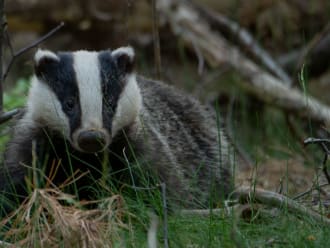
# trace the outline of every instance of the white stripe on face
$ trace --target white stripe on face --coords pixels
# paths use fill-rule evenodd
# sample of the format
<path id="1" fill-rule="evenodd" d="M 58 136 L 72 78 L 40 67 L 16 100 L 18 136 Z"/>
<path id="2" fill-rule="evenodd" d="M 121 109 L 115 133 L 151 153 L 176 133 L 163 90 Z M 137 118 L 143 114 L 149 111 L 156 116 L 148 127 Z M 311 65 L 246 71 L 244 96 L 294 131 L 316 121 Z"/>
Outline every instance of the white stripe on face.
<path id="1" fill-rule="evenodd" d="M 116 109 L 112 124 L 112 138 L 119 132 L 119 130 L 133 123 L 137 118 L 141 108 L 142 104 L 142 99 L 139 87 L 138 87 L 135 74 L 127 75 L 125 80 L 127 80 L 126 85 L 122 92 L 118 101 L 117 109 Z"/>
<path id="2" fill-rule="evenodd" d="M 68 138 L 70 137 L 70 126 L 68 118 L 62 110 L 61 104 L 58 100 L 57 96 L 50 89 L 45 82 L 41 82 L 35 75 L 32 79 L 31 87 L 29 93 L 27 104 L 27 117 L 34 121 L 40 122 L 50 128 L 58 131 L 63 134 Z"/>
<path id="3" fill-rule="evenodd" d="M 80 104 L 81 108 L 81 129 L 100 129 L 103 127 L 102 106 L 102 92 L 99 63 L 98 58 L 98 52 L 78 51 L 73 54 L 74 60 L 74 68 L 76 73 L 76 77 L 79 91 Z"/>

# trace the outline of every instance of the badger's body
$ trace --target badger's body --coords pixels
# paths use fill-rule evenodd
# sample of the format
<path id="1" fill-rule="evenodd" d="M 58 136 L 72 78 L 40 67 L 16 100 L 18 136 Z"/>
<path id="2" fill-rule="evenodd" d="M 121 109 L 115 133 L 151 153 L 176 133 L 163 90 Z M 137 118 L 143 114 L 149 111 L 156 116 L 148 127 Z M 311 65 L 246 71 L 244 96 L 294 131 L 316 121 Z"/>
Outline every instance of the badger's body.
<path id="1" fill-rule="evenodd" d="M 13 191 L 19 195 L 26 196 L 26 179 L 29 169 L 33 167 L 50 182 L 58 186 L 68 179 L 76 171 L 90 173 L 75 182 L 79 198 L 92 198 L 96 194 L 89 191 L 105 173 L 111 175 L 110 180 L 120 181 L 124 185 L 145 186 L 142 181 L 152 184 L 163 182 L 167 185 L 169 198 L 177 202 L 182 202 L 186 207 L 207 206 L 211 196 L 214 202 L 228 193 L 230 189 L 230 162 L 227 142 L 221 130 L 217 128 L 215 114 L 193 98 L 182 93 L 167 85 L 140 77 L 136 77 L 133 71 L 134 53 L 131 48 L 120 48 L 115 51 L 60 53 L 39 50 L 35 56 L 35 74 L 29 94 L 27 107 L 14 128 L 13 136 L 7 147 L 4 157 L 4 166 L 1 171 L 0 190 L 9 196 Z M 138 179 L 144 174 L 156 176 L 152 181 Z"/>

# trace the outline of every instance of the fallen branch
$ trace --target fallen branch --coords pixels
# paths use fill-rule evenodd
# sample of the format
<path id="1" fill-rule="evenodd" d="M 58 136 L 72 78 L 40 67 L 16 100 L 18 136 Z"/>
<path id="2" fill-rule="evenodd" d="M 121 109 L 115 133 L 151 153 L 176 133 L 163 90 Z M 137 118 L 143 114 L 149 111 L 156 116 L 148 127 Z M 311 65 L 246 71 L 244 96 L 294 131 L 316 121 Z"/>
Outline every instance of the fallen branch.
<path id="1" fill-rule="evenodd" d="M 235 205 L 229 206 L 225 208 L 205 209 L 185 209 L 179 210 L 176 214 L 182 217 L 204 217 L 206 218 L 212 216 L 223 218 L 230 217 L 234 217 L 238 219 L 250 222 L 260 217 L 274 217 L 275 214 L 273 210 L 269 210 L 263 209 L 261 205 L 256 204 L 250 205 L 252 204 L 245 204 L 241 205 L 236 203 Z"/>
<path id="2" fill-rule="evenodd" d="M 330 126 L 330 108 L 312 97 L 307 95 L 299 90 L 291 88 L 280 80 L 262 69 L 252 61 L 245 56 L 234 46 L 228 43 L 224 37 L 219 33 L 213 32 L 209 24 L 189 2 L 180 0 L 159 0 L 158 5 L 159 13 L 169 22 L 172 28 L 173 32 L 183 40 L 187 46 L 193 49 L 193 44 L 198 46 L 208 64 L 215 67 L 224 64 L 228 64 L 239 72 L 246 80 L 241 80 L 241 84 L 245 90 L 251 93 L 261 100 L 267 103 L 278 107 L 288 112 L 304 117 L 310 118 L 315 121 L 323 123 L 327 126 Z"/>
<path id="3" fill-rule="evenodd" d="M 292 81 L 290 77 L 281 67 L 269 54 L 267 51 L 262 48 L 249 32 L 238 24 L 224 16 L 214 11 L 203 6 L 202 4 L 192 3 L 194 7 L 202 17 L 206 19 L 212 29 L 220 31 L 222 35 L 226 38 L 232 40 L 233 38 L 235 43 L 240 47 L 242 51 L 259 63 L 266 69 L 275 76 L 282 80 L 282 82 L 290 86 L 292 85 Z"/>
<path id="4" fill-rule="evenodd" d="M 230 215 L 234 213 L 236 217 L 238 217 L 243 220 L 252 221 L 260 215 L 265 216 L 274 216 L 278 214 L 275 212 L 269 211 L 262 209 L 258 204 L 262 204 L 274 208 L 280 209 L 285 208 L 290 212 L 296 215 L 300 215 L 308 217 L 316 221 L 321 222 L 330 227 L 330 219 L 317 213 L 309 209 L 295 201 L 281 194 L 275 192 L 259 189 L 252 189 L 249 187 L 243 187 L 236 190 L 233 194 L 233 198 L 238 200 L 239 203 L 244 205 L 236 205 L 232 206 L 233 213 L 227 209 L 222 208 L 212 209 L 184 209 L 177 212 L 178 215 L 187 217 L 194 216 L 204 217 L 215 216 L 225 217 Z"/>
<path id="5" fill-rule="evenodd" d="M 226 216 L 228 215 L 228 211 L 226 209 L 222 208 L 218 208 L 214 209 L 183 209 L 179 211 L 178 212 L 177 214 L 181 216 L 188 216 L 186 217 L 195 216 L 203 217 L 216 216 Z"/>
<path id="6" fill-rule="evenodd" d="M 291 199 L 283 195 L 270 191 L 258 189 L 252 189 L 248 187 L 238 188 L 234 193 L 234 197 L 238 198 L 239 202 L 243 203 L 254 202 L 263 204 L 272 207 L 282 208 L 286 208 L 291 213 L 309 217 L 314 220 L 318 222 L 322 222 L 328 226 L 330 226 L 330 219 L 315 212 L 311 210 Z"/>

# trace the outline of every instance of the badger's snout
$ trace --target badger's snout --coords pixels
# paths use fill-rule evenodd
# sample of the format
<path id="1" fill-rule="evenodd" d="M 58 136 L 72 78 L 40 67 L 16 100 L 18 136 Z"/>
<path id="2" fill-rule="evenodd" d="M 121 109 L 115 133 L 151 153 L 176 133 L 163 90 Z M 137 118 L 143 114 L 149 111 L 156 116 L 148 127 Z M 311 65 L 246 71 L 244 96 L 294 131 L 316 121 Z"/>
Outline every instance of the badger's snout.
<path id="1" fill-rule="evenodd" d="M 107 145 L 106 136 L 103 132 L 95 130 L 88 130 L 86 131 L 81 131 L 78 136 L 77 139 L 77 143 L 80 149 L 85 152 L 92 153 L 99 152 L 103 150 L 106 146 Z"/>

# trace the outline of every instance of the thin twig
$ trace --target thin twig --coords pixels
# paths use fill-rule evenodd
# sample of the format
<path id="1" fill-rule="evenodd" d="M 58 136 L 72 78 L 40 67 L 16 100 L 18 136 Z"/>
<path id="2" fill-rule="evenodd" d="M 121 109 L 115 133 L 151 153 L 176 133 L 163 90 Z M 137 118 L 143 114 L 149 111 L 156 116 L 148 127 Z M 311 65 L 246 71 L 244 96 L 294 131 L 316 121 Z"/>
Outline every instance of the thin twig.
<path id="1" fill-rule="evenodd" d="M 324 156 L 323 162 L 322 165 L 322 171 L 326 178 L 328 182 L 329 184 L 330 182 L 330 176 L 327 170 L 326 161 L 327 163 L 328 155 L 330 154 L 326 153 Z"/>
<path id="2" fill-rule="evenodd" d="M 310 193 L 314 190 L 320 188 L 330 185 L 329 183 L 324 183 L 320 185 L 319 185 L 315 187 L 315 186 L 312 187 L 306 191 L 298 194 L 291 199 L 296 200 L 297 200 L 305 196 Z"/>
<path id="3" fill-rule="evenodd" d="M 0 18 L 2 21 L 0 29 L 0 85 L 0 124 L 1 124 L 7 121 L 17 114 L 20 110 L 16 109 L 3 113 L 3 90 L 2 86 L 16 58 L 20 56 L 24 53 L 30 49 L 35 47 L 50 37 L 65 25 L 62 21 L 60 24 L 45 35 L 26 47 L 23 48 L 16 52 L 15 53 L 10 40 L 9 33 L 5 29 L 7 24 L 4 15 L 2 5 L 4 1 L 0 0 Z M 12 56 L 10 61 L 4 73 L 2 69 L 2 56 L 3 42 L 5 38 L 6 40 Z"/>
<path id="4" fill-rule="evenodd" d="M 310 137 L 306 139 L 305 139 L 304 143 L 305 145 L 314 144 L 319 144 L 321 147 L 324 153 L 324 158 L 322 164 L 322 171 L 324 174 L 329 184 L 330 184 L 330 176 L 327 170 L 327 166 L 326 163 L 330 154 L 330 150 L 328 148 L 326 144 L 330 144 L 330 140 L 326 139 L 321 139 Z"/>
<path id="5" fill-rule="evenodd" d="M 314 70 L 315 71 L 324 72 L 329 65 L 329 51 L 328 53 L 330 42 L 330 22 L 326 24 L 326 25 L 321 32 L 317 33 L 314 38 L 310 41 L 300 54 L 296 63 L 295 73 L 293 74 L 298 74 L 302 67 L 307 64 L 310 73 L 309 74 L 310 77 L 320 75 L 320 73 L 314 73 L 313 68 L 318 68 Z M 294 82 L 297 86 L 299 82 L 299 78 L 295 77 L 296 81 Z"/>
<path id="6" fill-rule="evenodd" d="M 304 142 L 305 145 L 313 144 L 328 143 L 330 144 L 330 140 L 328 139 L 316 138 L 310 137 L 304 140 Z"/>
<path id="7" fill-rule="evenodd" d="M 200 49 L 197 45 L 196 42 L 192 41 L 193 47 L 198 60 L 198 75 L 201 76 L 202 76 L 204 69 L 205 61 L 202 53 Z"/>
<path id="8" fill-rule="evenodd" d="M 126 163 L 129 170 L 130 175 L 132 182 L 132 187 L 135 188 L 136 188 L 136 186 L 133 173 L 131 167 L 131 163 L 130 163 L 126 154 L 125 151 L 126 150 L 124 146 L 123 151 L 123 155 Z"/>
<path id="9" fill-rule="evenodd" d="M 0 0 L 0 77 L 3 73 L 3 46 L 5 38 L 4 34 L 5 34 L 6 23 L 5 16 L 4 4 L 4 0 Z M 3 84 L 4 80 L 2 79 L 0 79 L 0 113 L 4 112 L 3 111 Z"/>
<path id="10" fill-rule="evenodd" d="M 236 151 L 237 152 L 239 157 L 243 160 L 242 163 L 245 169 L 250 168 L 252 168 L 251 167 L 253 163 L 251 158 L 249 155 L 235 138 L 235 136 L 232 126 L 233 128 L 232 119 L 233 121 L 233 116 L 235 100 L 235 96 L 233 94 L 230 98 L 230 101 L 228 107 L 228 113 L 226 117 L 226 126 L 227 134 Z"/>
<path id="11" fill-rule="evenodd" d="M 14 49 L 11 43 L 11 39 L 7 28 L 5 31 L 5 34 L 7 45 L 9 48 L 11 56 L 14 56 Z"/>
<path id="12" fill-rule="evenodd" d="M 14 53 L 8 65 L 2 78 L 2 80 L 3 82 L 6 78 L 12 65 L 17 57 L 21 56 L 22 54 L 35 47 L 49 38 L 62 28 L 64 26 L 64 22 L 62 22 L 46 34 L 35 41 L 29 45 L 25 47 Z"/>
<path id="13" fill-rule="evenodd" d="M 152 29 L 153 37 L 154 51 L 155 63 L 156 71 L 156 75 L 157 79 L 161 79 L 161 62 L 160 43 L 158 25 L 158 14 L 156 6 L 156 0 L 152 0 Z"/>
<path id="14" fill-rule="evenodd" d="M 0 117 L 0 124 L 1 124 L 7 121 L 17 114 L 19 113 L 19 109 L 14 109 L 12 110 L 11 110 L 7 112 L 1 114 Z"/>
<path id="15" fill-rule="evenodd" d="M 212 85 L 220 76 L 224 74 L 229 70 L 232 68 L 228 67 L 230 66 L 224 65 L 211 71 L 208 71 L 208 73 L 204 73 L 203 75 L 200 75 L 201 77 L 199 81 L 201 81 L 195 86 L 194 90 L 193 95 L 197 97 L 198 98 L 202 98 L 201 93 L 206 91 L 202 89 L 205 89 L 208 85 Z M 208 99 L 208 102 L 212 102 L 213 99 Z M 204 62 L 203 63 L 205 62 L 204 56 L 203 58 Z"/>
<path id="16" fill-rule="evenodd" d="M 169 247 L 168 242 L 168 220 L 167 213 L 168 209 L 167 207 L 166 190 L 166 185 L 165 183 L 161 183 L 160 185 L 161 189 L 163 204 L 163 223 L 164 241 L 164 248 L 168 248 Z"/>
<path id="17" fill-rule="evenodd" d="M 159 185 L 155 186 L 147 187 L 141 187 L 137 186 L 127 185 L 129 187 L 135 190 L 142 190 L 140 191 L 147 190 L 152 190 L 159 189 Z"/>

